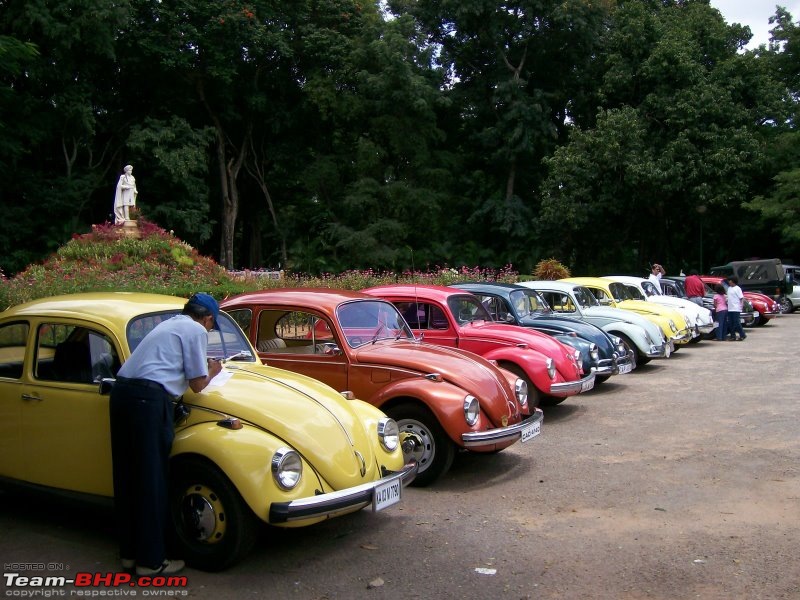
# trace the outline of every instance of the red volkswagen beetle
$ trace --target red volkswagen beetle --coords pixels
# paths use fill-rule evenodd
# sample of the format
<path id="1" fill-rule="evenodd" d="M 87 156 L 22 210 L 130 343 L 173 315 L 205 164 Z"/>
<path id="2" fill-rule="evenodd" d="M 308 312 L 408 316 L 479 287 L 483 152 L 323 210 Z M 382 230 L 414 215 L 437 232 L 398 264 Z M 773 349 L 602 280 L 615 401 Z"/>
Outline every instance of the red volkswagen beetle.
<path id="1" fill-rule="evenodd" d="M 425 341 L 439 345 L 464 349 L 492 360 L 528 382 L 529 402 L 535 406 L 539 400 L 544 404 L 558 404 L 566 398 L 592 389 L 595 382 L 595 372 L 586 374 L 582 371 L 580 352 L 543 333 L 524 327 L 495 322 L 477 297 L 463 290 L 442 286 L 401 284 L 367 288 L 362 292 L 389 300 L 397 307 L 415 333 L 423 336 Z"/>

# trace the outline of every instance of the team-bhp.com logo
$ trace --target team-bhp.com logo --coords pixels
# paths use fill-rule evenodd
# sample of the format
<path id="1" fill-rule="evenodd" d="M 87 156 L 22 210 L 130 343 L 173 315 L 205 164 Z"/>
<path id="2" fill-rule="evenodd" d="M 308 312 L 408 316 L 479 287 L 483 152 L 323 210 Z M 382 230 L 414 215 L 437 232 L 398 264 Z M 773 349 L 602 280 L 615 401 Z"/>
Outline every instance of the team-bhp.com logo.
<path id="1" fill-rule="evenodd" d="M 51 566 L 58 566 L 64 569 L 64 565 L 51 565 L 27 563 L 6 563 L 3 578 L 6 597 L 33 598 L 39 597 L 78 596 L 94 597 L 107 596 L 188 596 L 187 586 L 189 579 L 185 576 L 171 575 L 141 576 L 137 577 L 125 572 L 76 572 L 74 576 L 52 575 L 32 575 L 30 571 L 54 570 Z"/>

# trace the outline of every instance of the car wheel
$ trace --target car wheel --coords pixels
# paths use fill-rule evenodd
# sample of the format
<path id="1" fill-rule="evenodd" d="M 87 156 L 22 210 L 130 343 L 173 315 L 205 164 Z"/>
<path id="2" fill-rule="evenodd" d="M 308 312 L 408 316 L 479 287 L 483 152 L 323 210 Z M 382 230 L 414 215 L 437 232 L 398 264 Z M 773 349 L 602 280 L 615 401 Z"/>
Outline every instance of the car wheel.
<path id="1" fill-rule="evenodd" d="M 428 485 L 446 472 L 452 464 L 455 454 L 455 445 L 447 436 L 436 418 L 427 408 L 412 404 L 403 404 L 387 410 L 387 414 L 397 422 L 399 428 L 401 439 L 410 438 L 415 442 L 410 447 L 404 442 L 404 462 L 408 463 L 411 458 L 418 462 L 418 472 L 411 485 L 419 487 Z"/>
<path id="2" fill-rule="evenodd" d="M 503 362 L 498 365 L 504 369 L 511 372 L 519 378 L 526 382 L 528 391 L 528 405 L 531 412 L 540 405 L 541 399 L 541 393 L 537 387 L 532 382 L 521 367 L 512 363 Z"/>
<path id="3" fill-rule="evenodd" d="M 195 459 L 177 460 L 171 467 L 170 511 L 174 528 L 174 540 L 180 557 L 193 567 L 208 571 L 220 571 L 239 561 L 249 552 L 256 540 L 260 522 L 243 500 L 229 479 L 214 465 L 206 461 Z"/>
<path id="4" fill-rule="evenodd" d="M 595 387 L 599 384 L 600 384 L 608 380 L 611 376 L 609 375 L 603 375 L 601 376 L 596 376 L 595 379 Z"/>
<path id="5" fill-rule="evenodd" d="M 785 296 L 780 299 L 780 310 L 782 314 L 788 314 L 794 312 L 794 307 L 791 301 L 788 297 Z"/>
<path id="6" fill-rule="evenodd" d="M 622 341 L 629 353 L 632 355 L 635 366 L 646 364 L 652 360 L 648 357 L 642 355 L 639 349 L 628 336 L 620 332 L 614 332 Z"/>

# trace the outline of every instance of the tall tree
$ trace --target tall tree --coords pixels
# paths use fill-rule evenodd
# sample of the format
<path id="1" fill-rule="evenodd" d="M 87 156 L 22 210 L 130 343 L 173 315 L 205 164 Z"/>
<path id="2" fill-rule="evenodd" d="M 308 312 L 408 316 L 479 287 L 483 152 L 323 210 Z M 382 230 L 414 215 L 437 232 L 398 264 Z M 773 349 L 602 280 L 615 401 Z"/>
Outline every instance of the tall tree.
<path id="1" fill-rule="evenodd" d="M 604 73 L 598 96 L 602 108 L 595 128 L 588 135 L 599 152 L 585 152 L 585 136 L 577 132 L 570 144 L 575 146 L 547 161 L 550 170 L 540 224 L 542 235 L 548 235 L 553 251 L 568 253 L 568 242 L 555 228 L 565 226 L 574 231 L 573 244 L 600 231 L 619 231 L 624 234 L 609 236 L 603 241 L 626 259 L 625 268 L 638 273 L 650 259 L 665 263 L 698 265 L 699 256 L 684 249 L 697 246 L 697 230 L 692 223 L 711 216 L 729 230 L 727 245 L 720 230 L 714 240 L 729 249 L 741 229 L 734 216 L 747 195 L 753 172 L 763 158 L 757 127 L 765 103 L 773 94 L 756 75 L 759 68 L 752 55 L 736 52 L 747 42 L 748 32 L 739 27 L 729 27 L 706 0 L 657 2 L 644 0 L 633 0 L 619 4 L 602 50 Z M 587 201 L 587 190 L 602 202 L 614 201 L 625 209 L 595 214 L 596 219 L 587 223 L 576 208 Z M 620 135 L 640 146 L 636 156 L 630 153 L 631 146 L 617 145 Z M 568 163 L 576 154 L 583 156 L 583 168 L 577 169 Z M 586 248 L 581 252 L 586 264 L 599 267 Z M 626 133 L 620 117 L 629 118 L 631 130 Z M 609 154 L 617 158 L 628 155 L 628 159 L 607 161 Z"/>

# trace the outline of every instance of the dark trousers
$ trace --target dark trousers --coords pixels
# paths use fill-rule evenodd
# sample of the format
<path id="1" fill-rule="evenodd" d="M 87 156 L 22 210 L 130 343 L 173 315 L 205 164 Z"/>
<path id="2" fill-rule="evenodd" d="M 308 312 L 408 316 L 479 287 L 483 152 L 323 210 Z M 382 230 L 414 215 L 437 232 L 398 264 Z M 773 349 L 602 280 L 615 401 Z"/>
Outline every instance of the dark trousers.
<path id="1" fill-rule="evenodd" d="M 715 319 L 718 323 L 718 327 L 716 329 L 716 340 L 724 340 L 727 334 L 728 328 L 728 311 L 726 310 L 724 311 L 717 311 L 715 314 Z"/>
<path id="2" fill-rule="evenodd" d="M 169 456 L 174 436 L 172 398 L 157 384 L 140 380 L 119 378 L 112 390 L 110 400 L 110 415 L 115 506 L 121 558 L 135 559 L 137 565 L 156 569 L 166 558 L 166 533 L 169 516 L 168 495 L 168 474 Z"/>
<path id="3" fill-rule="evenodd" d="M 727 332 L 730 336 L 735 338 L 736 333 L 740 334 L 739 335 L 740 339 L 744 339 L 746 336 L 741 323 L 741 312 L 728 311 L 728 330 Z"/>

